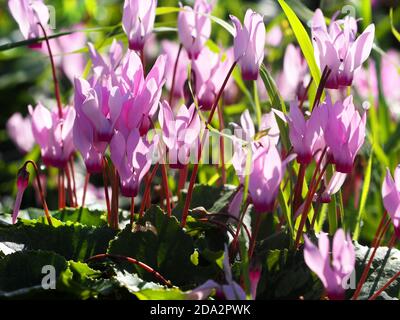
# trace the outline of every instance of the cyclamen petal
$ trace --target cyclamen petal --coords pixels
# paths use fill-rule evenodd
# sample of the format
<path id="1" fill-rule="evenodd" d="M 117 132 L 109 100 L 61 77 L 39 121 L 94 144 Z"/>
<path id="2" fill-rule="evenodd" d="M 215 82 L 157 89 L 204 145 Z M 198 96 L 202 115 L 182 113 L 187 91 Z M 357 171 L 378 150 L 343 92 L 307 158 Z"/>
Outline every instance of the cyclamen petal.
<path id="1" fill-rule="evenodd" d="M 27 153 L 34 147 L 35 141 L 32 135 L 31 119 L 29 115 L 24 119 L 20 113 L 14 113 L 8 120 L 6 125 L 7 133 L 10 138 L 22 153 Z"/>
<path id="2" fill-rule="evenodd" d="M 76 116 L 75 109 L 71 107 L 63 108 L 62 118 L 59 117 L 58 110 L 54 110 L 51 112 L 39 103 L 35 109 L 31 111 L 32 121 L 32 132 L 36 141 L 40 146 L 44 164 L 60 168 L 64 168 L 74 149 L 73 138 L 73 124 Z"/>
<path id="3" fill-rule="evenodd" d="M 42 36 L 41 29 L 38 25 L 40 22 L 45 29 L 49 18 L 49 11 L 43 2 L 43 0 L 9 0 L 8 3 L 9 8 L 12 15 L 18 24 L 21 31 L 25 39 L 37 38 Z"/>
<path id="4" fill-rule="evenodd" d="M 129 48 L 132 50 L 142 50 L 147 39 L 153 29 L 155 18 L 155 13 L 157 5 L 157 0 L 125 0 L 124 4 L 123 13 L 122 24 L 124 32 L 127 34 L 128 38 Z"/>
<path id="5" fill-rule="evenodd" d="M 349 16 L 344 19 L 338 20 L 333 19 L 328 29 L 325 24 L 324 18 L 321 10 L 317 9 L 313 17 L 312 32 L 312 36 L 316 59 L 319 64 L 321 71 L 327 67 L 331 72 L 325 84 L 326 88 L 335 89 L 345 86 L 350 86 L 353 81 L 354 73 L 368 57 L 372 48 L 375 32 L 375 28 L 373 24 L 369 25 L 360 36 L 356 39 L 357 23 L 354 18 Z"/>
<path id="6" fill-rule="evenodd" d="M 395 171 L 394 180 L 392 177 L 388 168 L 382 187 L 382 193 L 383 203 L 385 208 L 389 214 L 392 220 L 394 227 L 395 232 L 398 238 L 400 238 L 400 166 L 397 166 Z"/>
<path id="7" fill-rule="evenodd" d="M 186 6 L 182 8 L 178 15 L 178 32 L 179 38 L 188 55 L 189 59 L 193 60 L 197 59 L 206 42 L 209 38 L 211 33 L 211 22 L 210 18 L 206 16 L 211 13 L 213 6 L 206 0 L 195 0 L 194 6 L 193 8 Z"/>
<path id="8" fill-rule="evenodd" d="M 349 235 L 346 236 L 342 229 L 338 229 L 333 239 L 332 254 L 330 254 L 330 246 L 328 236 L 324 233 L 320 233 L 318 247 L 313 244 L 308 238 L 307 236 L 304 236 L 305 241 L 304 252 L 304 258 L 307 265 L 311 270 L 317 274 L 324 286 L 329 298 L 332 299 L 343 299 L 345 291 L 343 287 L 342 282 L 353 272 L 355 265 L 355 250 Z"/>
<path id="9" fill-rule="evenodd" d="M 234 47 L 234 53 L 235 61 L 237 61 L 241 67 L 243 80 L 257 80 L 260 67 L 264 57 L 264 49 L 266 33 L 262 16 L 248 8 L 245 15 L 244 23 L 243 26 L 235 16 L 230 16 L 235 28 Z"/>
<path id="10" fill-rule="evenodd" d="M 324 136 L 326 143 L 329 148 L 329 153 L 331 156 L 338 172 L 347 173 L 351 173 L 355 157 L 364 142 L 366 129 L 366 114 L 364 113 L 362 117 L 355 108 L 352 96 L 350 96 L 342 102 L 338 100 L 333 107 L 329 97 L 321 108 L 327 108 L 328 118 L 326 127 L 324 131 Z"/>

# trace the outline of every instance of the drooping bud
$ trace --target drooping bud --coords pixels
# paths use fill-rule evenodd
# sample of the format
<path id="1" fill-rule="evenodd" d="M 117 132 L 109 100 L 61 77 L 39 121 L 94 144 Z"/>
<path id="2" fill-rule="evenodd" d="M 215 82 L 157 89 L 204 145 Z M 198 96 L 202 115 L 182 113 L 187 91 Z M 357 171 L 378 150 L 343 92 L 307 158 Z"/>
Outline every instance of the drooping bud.
<path id="1" fill-rule="evenodd" d="M 17 219 L 20 207 L 22 200 L 23 194 L 27 187 L 29 183 L 29 173 L 26 169 L 26 165 L 23 166 L 23 167 L 19 169 L 17 177 L 17 195 L 12 215 L 12 222 L 14 225 Z"/>

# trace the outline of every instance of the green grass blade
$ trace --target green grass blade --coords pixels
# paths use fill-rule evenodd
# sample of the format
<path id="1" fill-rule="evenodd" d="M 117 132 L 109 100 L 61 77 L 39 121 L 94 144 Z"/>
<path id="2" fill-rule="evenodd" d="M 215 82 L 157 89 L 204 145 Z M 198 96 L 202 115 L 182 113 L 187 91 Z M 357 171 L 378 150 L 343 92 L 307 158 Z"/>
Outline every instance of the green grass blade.
<path id="1" fill-rule="evenodd" d="M 310 89 L 310 92 L 316 92 L 316 87 L 320 80 L 320 71 L 315 59 L 313 46 L 311 41 L 306 30 L 294 11 L 290 7 L 284 0 L 278 0 L 278 1 L 284 12 L 287 18 L 300 47 L 309 67 L 313 82 Z M 315 95 L 310 94 L 310 105 L 313 105 Z"/>
<path id="2" fill-rule="evenodd" d="M 360 225 L 363 215 L 365 208 L 365 206 L 369 191 L 371 179 L 372 165 L 373 153 L 371 149 L 371 154 L 369 159 L 365 173 L 365 176 L 363 184 L 358 213 L 355 229 L 353 236 L 353 240 L 357 241 L 359 237 L 360 231 Z"/>

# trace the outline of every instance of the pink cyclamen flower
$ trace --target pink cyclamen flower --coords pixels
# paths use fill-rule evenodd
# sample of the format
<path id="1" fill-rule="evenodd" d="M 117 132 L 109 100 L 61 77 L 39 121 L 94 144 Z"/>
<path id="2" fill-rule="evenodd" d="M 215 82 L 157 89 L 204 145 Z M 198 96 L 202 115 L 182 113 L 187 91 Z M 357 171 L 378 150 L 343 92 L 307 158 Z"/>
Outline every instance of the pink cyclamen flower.
<path id="1" fill-rule="evenodd" d="M 159 56 L 153 67 L 144 80 L 143 69 L 140 59 L 136 53 L 131 51 L 123 61 L 119 86 L 122 92 L 128 95 L 127 101 L 123 105 L 120 121 L 118 123 L 117 127 L 126 137 L 132 129 L 140 128 L 140 135 L 146 134 L 152 125 L 152 120 L 158 109 L 163 86 L 165 82 L 164 76 L 166 63 L 166 55 Z"/>
<path id="2" fill-rule="evenodd" d="M 318 247 L 311 242 L 306 235 L 304 237 L 305 241 L 304 252 L 304 258 L 307 265 L 320 279 L 326 291 L 329 298 L 333 300 L 344 299 L 345 290 L 343 284 L 353 272 L 355 264 L 355 252 L 350 235 L 345 235 L 343 229 L 338 229 L 335 234 L 333 240 L 333 245 L 331 250 L 328 235 L 322 232 L 319 235 Z"/>
<path id="3" fill-rule="evenodd" d="M 257 213 L 272 212 L 274 207 L 275 200 L 278 193 L 280 184 L 284 174 L 285 166 L 282 162 L 278 151 L 274 144 L 270 143 L 268 147 L 261 147 L 257 149 L 252 158 L 252 170 L 250 174 L 248 190 L 255 210 Z"/>
<path id="4" fill-rule="evenodd" d="M 198 98 L 201 109 L 207 110 L 211 110 L 213 104 L 225 78 L 227 75 L 234 61 L 232 50 L 227 51 L 225 56 L 213 52 L 207 47 L 202 50 L 197 59 L 193 63 L 193 71 L 195 78 L 195 93 Z M 234 84 L 234 80 L 232 78 L 228 80 L 225 90 L 229 90 Z"/>
<path id="5" fill-rule="evenodd" d="M 123 11 L 122 24 L 124 32 L 127 34 L 128 38 L 129 47 L 131 50 L 135 50 L 139 51 L 143 49 L 146 40 L 151 33 L 153 29 L 157 4 L 157 0 L 125 0 Z"/>
<path id="6" fill-rule="evenodd" d="M 34 147 L 35 141 L 31 133 L 32 132 L 31 125 L 31 119 L 29 115 L 24 119 L 20 113 L 14 113 L 8 120 L 6 125 L 7 133 L 10 138 L 22 153 L 27 153 Z"/>
<path id="7" fill-rule="evenodd" d="M 289 137 L 293 147 L 294 151 L 297 155 L 297 160 L 299 163 L 306 164 L 310 163 L 315 152 L 324 148 L 323 128 L 325 127 L 327 119 L 327 114 L 323 108 L 315 107 L 310 116 L 306 121 L 302 112 L 299 108 L 297 101 L 290 103 L 290 109 L 288 117 L 289 131 Z"/>
<path id="8" fill-rule="evenodd" d="M 26 169 L 26 168 L 25 164 L 18 172 L 17 179 L 17 194 L 16 199 L 13 210 L 12 217 L 12 223 L 15 224 L 17 220 L 22 200 L 23 194 L 27 187 L 29 183 L 29 173 Z"/>
<path id="9" fill-rule="evenodd" d="M 162 48 L 162 52 L 166 55 L 167 59 L 165 72 L 166 82 L 166 88 L 171 91 L 174 69 L 176 60 L 178 55 L 179 45 L 172 41 L 164 40 L 161 44 Z M 179 59 L 177 62 L 177 67 L 175 77 L 175 81 L 173 91 L 173 97 L 180 98 L 184 97 L 184 88 L 185 82 L 187 78 L 187 67 L 189 63 L 189 59 L 187 55 L 186 51 L 182 50 L 180 54 Z"/>
<path id="10" fill-rule="evenodd" d="M 116 122 L 120 114 L 122 106 L 122 102 L 119 103 L 110 97 L 111 85 L 104 85 L 98 81 L 93 87 L 84 78 L 75 78 L 75 108 L 77 112 L 83 114 L 94 129 L 96 137 L 99 141 L 108 142 L 111 140 Z"/>
<path id="11" fill-rule="evenodd" d="M 206 42 L 209 38 L 211 33 L 211 19 L 206 16 L 212 12 L 213 5 L 208 2 L 208 0 L 195 0 L 194 7 L 192 8 L 188 6 L 183 7 L 178 16 L 178 33 L 180 41 L 187 52 L 189 59 L 196 60 Z"/>
<path id="12" fill-rule="evenodd" d="M 392 177 L 388 168 L 387 173 L 384 180 L 382 187 L 382 194 L 384 206 L 391 218 L 393 223 L 395 232 L 397 237 L 400 238 L 400 166 L 397 166 L 394 173 L 394 180 Z"/>
<path id="13" fill-rule="evenodd" d="M 261 125 L 259 129 L 260 135 L 261 136 L 257 137 L 254 123 L 248 110 L 245 110 L 240 117 L 240 126 L 234 123 L 230 123 L 234 128 L 234 136 L 238 139 L 233 141 L 234 154 L 231 160 L 233 166 L 240 181 L 242 182 L 246 173 L 246 163 L 250 150 L 254 153 L 260 146 L 264 147 L 268 147 L 270 143 L 277 145 L 279 138 L 279 129 L 273 110 L 263 115 L 261 119 Z M 246 147 L 243 146 L 243 142 L 248 142 Z M 253 168 L 253 161 L 250 168 L 250 173 Z"/>
<path id="14" fill-rule="evenodd" d="M 44 164 L 59 168 L 64 168 L 74 150 L 73 139 L 73 127 L 75 119 L 75 109 L 71 107 L 65 107 L 62 111 L 63 113 L 62 118 L 59 117 L 58 110 L 55 109 L 51 112 L 40 103 L 39 103 L 34 110 L 29 106 L 29 110 L 32 117 L 32 132 L 35 139 L 41 149 L 41 153 Z"/>
<path id="15" fill-rule="evenodd" d="M 162 101 L 160 111 L 158 116 L 160 125 L 162 129 L 162 139 L 168 150 L 168 162 L 171 168 L 176 169 L 183 168 L 188 162 L 190 158 L 191 152 L 194 152 L 196 157 L 199 144 L 199 135 L 201 128 L 201 121 L 194 104 L 191 105 L 189 109 L 184 105 L 179 108 L 175 116 L 167 101 Z"/>
<path id="16" fill-rule="evenodd" d="M 381 63 L 381 72 L 380 76 L 382 85 L 382 90 L 386 101 L 393 117 L 398 120 L 400 117 L 400 92 L 398 89 L 400 85 L 400 52 L 390 49 L 386 55 L 382 56 Z"/>
<path id="17" fill-rule="evenodd" d="M 243 79 L 248 80 L 257 80 L 260 66 L 264 57 L 264 49 L 266 33 L 263 17 L 259 14 L 249 9 L 246 12 L 243 26 L 237 17 L 233 16 L 230 17 L 235 27 L 234 44 L 234 57 L 241 67 Z"/>
<path id="18" fill-rule="evenodd" d="M 353 104 L 353 98 L 351 95 L 342 102 L 338 100 L 333 106 L 328 96 L 326 102 L 321 108 L 325 108 L 328 115 L 326 127 L 324 131 L 324 138 L 326 143 L 329 148 L 329 153 L 332 157 L 332 161 L 335 165 L 338 172 L 347 173 L 351 173 L 353 166 L 354 159 L 364 142 L 366 129 L 366 112 L 361 116 Z"/>
<path id="19" fill-rule="evenodd" d="M 187 299 L 192 300 L 203 300 L 207 299 L 214 289 L 217 296 L 221 296 L 227 300 L 246 300 L 246 294 L 242 287 L 236 282 L 233 279 L 231 268 L 229 261 L 229 255 L 227 246 L 225 245 L 224 257 L 223 264 L 223 269 L 225 277 L 225 284 L 219 284 L 213 280 L 209 280 L 205 282 L 205 283 L 194 289 L 187 294 Z"/>
<path id="20" fill-rule="evenodd" d="M 356 39 L 357 29 L 357 22 L 353 17 L 349 16 L 341 20 L 331 21 L 328 31 L 322 11 L 318 8 L 313 16 L 312 27 L 312 36 L 314 45 L 315 55 L 320 67 L 321 71 L 327 67 L 331 72 L 326 84 L 326 88 L 337 89 L 344 86 L 351 86 L 353 79 L 353 74 L 368 58 L 373 45 L 375 30 L 374 24 L 369 25 L 363 33 Z"/>
<path id="21" fill-rule="evenodd" d="M 306 92 L 307 85 L 310 79 L 308 67 L 307 63 L 302 54 L 300 48 L 293 45 L 294 44 L 290 44 L 286 47 L 283 63 L 283 72 L 279 74 L 278 81 L 278 87 L 284 99 L 289 101 L 297 99 L 301 100 Z"/>
<path id="22" fill-rule="evenodd" d="M 31 39 L 38 38 L 43 36 L 42 31 L 38 23 L 40 23 L 45 29 L 49 19 L 49 10 L 43 2 L 43 0 L 9 0 L 8 4 L 11 14 L 18 24 L 22 34 L 25 39 Z"/>
<path id="23" fill-rule="evenodd" d="M 138 194 L 139 186 L 144 176 L 149 170 L 151 166 L 152 160 L 150 152 L 152 145 L 145 140 L 146 139 L 141 137 L 138 129 L 131 131 L 129 135 L 125 138 L 121 132 L 117 131 L 114 135 L 110 143 L 110 154 L 112 161 L 118 172 L 121 184 L 121 194 L 126 197 L 133 197 Z M 157 144 L 157 142 L 153 140 L 153 145 Z"/>
<path id="24" fill-rule="evenodd" d="M 85 80 L 81 78 L 75 78 L 75 93 L 74 102 L 76 113 L 76 117 L 73 129 L 74 144 L 81 154 L 88 172 L 93 173 L 100 172 L 102 168 L 102 161 L 105 150 L 114 133 L 115 124 L 119 118 L 125 96 L 121 94 L 118 87 L 107 88 L 98 83 L 93 87 Z"/>

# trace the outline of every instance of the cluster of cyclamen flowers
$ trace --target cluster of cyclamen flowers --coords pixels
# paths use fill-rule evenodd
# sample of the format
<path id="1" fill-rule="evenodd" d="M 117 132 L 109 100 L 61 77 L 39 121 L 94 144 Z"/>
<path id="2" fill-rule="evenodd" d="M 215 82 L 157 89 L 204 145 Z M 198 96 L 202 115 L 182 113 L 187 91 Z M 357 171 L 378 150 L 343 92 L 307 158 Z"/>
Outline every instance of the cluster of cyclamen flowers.
<path id="1" fill-rule="evenodd" d="M 149 174 L 154 159 L 150 156 L 159 153 L 159 161 L 163 168 L 165 199 L 169 208 L 170 195 L 166 178 L 165 163 L 169 163 L 170 168 L 185 172 L 193 147 L 200 156 L 210 121 L 213 117 L 222 94 L 225 100 L 234 100 L 236 87 L 230 76 L 235 66 L 240 66 L 243 80 L 257 80 L 263 59 L 266 34 L 263 17 L 250 9 L 246 12 L 243 25 L 237 17 L 231 16 L 234 29 L 233 48 L 216 53 L 207 48 L 206 43 L 210 36 L 213 4 L 205 0 L 196 0 L 193 7 L 181 7 L 177 22 L 180 45 L 165 40 L 162 44 L 164 54 L 160 55 L 146 76 L 143 49 L 152 32 L 156 13 L 157 0 L 126 0 L 123 9 L 122 27 L 128 38 L 129 48 L 126 52 L 122 43 L 114 40 L 107 55 L 101 55 L 92 44 L 88 44 L 92 66 L 90 75 L 87 80 L 78 75 L 74 79 L 74 102 L 69 106 L 62 107 L 58 99 L 58 108 L 50 111 L 40 103 L 34 108 L 29 107 L 33 137 L 40 146 L 44 164 L 59 168 L 62 176 L 66 173 L 67 178 L 75 150 L 79 151 L 84 161 L 88 174 L 102 173 L 107 177 L 107 150 L 114 166 L 112 204 L 107 203 L 109 212 L 118 207 L 118 178 L 122 196 L 133 198 L 138 195 L 140 184 L 147 173 L 152 178 L 157 167 Z M 339 190 L 348 174 L 352 172 L 354 160 L 364 142 L 366 130 L 366 112 L 360 112 L 354 103 L 351 95 L 333 102 L 328 93 L 322 101 L 323 88 L 341 89 L 352 85 L 355 73 L 369 56 L 374 41 L 374 26 L 370 25 L 361 35 L 357 36 L 357 21 L 351 17 L 331 21 L 328 29 L 322 11 L 316 10 L 312 23 L 312 37 L 316 56 L 322 75 L 314 105 L 305 113 L 302 106 L 307 96 L 307 66 L 299 51 L 292 44 L 288 47 L 283 72 L 278 83 L 292 100 L 288 115 L 275 110 L 262 115 L 257 134 L 252 118 L 247 110 L 242 114 L 239 125 L 233 124 L 234 129 L 241 129 L 241 134 L 234 137 L 234 153 L 232 161 L 241 185 L 228 209 L 240 221 L 244 181 L 249 173 L 248 198 L 257 213 L 273 212 L 287 164 L 295 158 L 300 165 L 293 203 L 295 217 L 301 220 L 296 242 L 298 244 L 312 201 L 329 202 L 332 195 Z M 350 238 L 340 228 L 334 237 L 332 251 L 326 234 L 320 233 L 318 248 L 305 236 L 304 258 L 307 264 L 320 278 L 330 298 L 344 298 L 343 280 L 353 272 L 355 261 L 354 249 Z M 42 1 L 10 0 L 9 7 L 25 38 L 30 39 L 46 36 L 45 26 L 48 20 L 48 11 Z M 383 188 L 384 203 L 394 222 L 397 235 L 400 231 L 400 192 L 397 168 L 394 182 L 388 173 Z M 229 265 L 225 260 L 226 279 L 229 285 L 220 286 L 214 282 L 209 282 L 194 291 L 193 295 L 207 296 L 212 288 L 220 290 L 228 297 L 246 297 L 239 285 L 232 280 Z M 22 168 L 18 177 L 18 194 L 13 216 L 15 223 L 29 176 Z M 302 201 L 301 194 L 305 171 L 315 158 L 316 170 L 306 198 Z M 288 124 L 291 150 L 284 150 L 280 143 L 280 133 L 276 117 Z M 196 164 L 190 181 L 183 216 L 184 227 L 197 170 Z M 148 132 L 156 127 L 157 114 L 161 131 L 149 139 Z M 328 164 L 333 164 L 336 170 L 329 180 L 325 172 Z M 210 111 L 207 123 L 202 123 L 200 112 Z M 163 85 L 169 90 L 169 100 L 162 99 Z M 29 149 L 28 141 L 21 141 L 21 149 Z M 146 203 L 148 181 L 142 202 Z M 191 65 L 191 80 L 188 76 L 187 65 Z M 47 41 L 50 59 L 52 49 Z M 173 103 L 182 99 L 184 104 Z"/>

